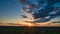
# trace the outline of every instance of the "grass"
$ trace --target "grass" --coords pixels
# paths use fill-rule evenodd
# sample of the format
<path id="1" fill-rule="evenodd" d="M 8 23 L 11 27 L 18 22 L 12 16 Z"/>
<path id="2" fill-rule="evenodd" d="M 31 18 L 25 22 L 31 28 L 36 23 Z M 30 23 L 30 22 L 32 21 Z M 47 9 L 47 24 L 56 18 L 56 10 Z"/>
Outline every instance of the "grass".
<path id="1" fill-rule="evenodd" d="M 60 34 L 60 28 L 58 27 L 34 27 L 28 28 L 30 27 L 25 27 L 19 26 L 21 27 L 15 26 L 0 26 L 0 33 L 3 34 Z"/>

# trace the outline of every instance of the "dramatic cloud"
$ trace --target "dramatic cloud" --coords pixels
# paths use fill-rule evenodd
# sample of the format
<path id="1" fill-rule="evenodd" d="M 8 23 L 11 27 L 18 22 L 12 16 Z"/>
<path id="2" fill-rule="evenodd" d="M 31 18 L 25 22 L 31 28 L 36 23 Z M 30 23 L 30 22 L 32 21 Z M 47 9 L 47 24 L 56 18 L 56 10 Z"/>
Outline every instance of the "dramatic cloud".
<path id="1" fill-rule="evenodd" d="M 60 0 L 20 0 L 20 4 L 21 3 L 23 7 L 22 6 L 22 11 L 27 15 L 29 15 L 26 17 L 31 16 L 32 20 L 33 18 L 35 22 L 46 22 L 59 16 L 60 16 L 60 7 L 54 7 L 56 6 L 53 7 L 54 4 L 58 2 L 60 2 Z M 25 17 L 27 16 L 22 16 Z M 26 6 L 23 6 L 24 5 Z"/>

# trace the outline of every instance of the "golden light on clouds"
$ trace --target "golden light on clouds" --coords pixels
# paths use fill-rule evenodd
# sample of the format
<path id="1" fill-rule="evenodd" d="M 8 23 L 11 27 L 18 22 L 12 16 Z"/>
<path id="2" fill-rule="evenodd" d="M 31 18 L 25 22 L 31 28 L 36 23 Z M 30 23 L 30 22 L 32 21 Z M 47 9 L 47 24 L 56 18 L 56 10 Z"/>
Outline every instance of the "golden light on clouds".
<path id="1" fill-rule="evenodd" d="M 34 26 L 60 26 L 60 23 L 53 23 L 49 22 L 41 23 L 36 23 L 24 22 L 22 22 L 18 23 L 24 26 L 31 26 L 29 27 Z"/>
<path id="2" fill-rule="evenodd" d="M 23 26 L 34 27 L 32 26 L 36 27 L 34 26 L 38 27 L 42 27 L 40 26 L 47 27 L 45 26 L 49 27 L 54 26 L 52 27 L 60 26 L 60 23 L 53 23 L 49 22 L 41 23 L 34 23 L 21 21 L 17 23 L 3 23 L 1 24 L 0 22 L 0 26 Z"/>

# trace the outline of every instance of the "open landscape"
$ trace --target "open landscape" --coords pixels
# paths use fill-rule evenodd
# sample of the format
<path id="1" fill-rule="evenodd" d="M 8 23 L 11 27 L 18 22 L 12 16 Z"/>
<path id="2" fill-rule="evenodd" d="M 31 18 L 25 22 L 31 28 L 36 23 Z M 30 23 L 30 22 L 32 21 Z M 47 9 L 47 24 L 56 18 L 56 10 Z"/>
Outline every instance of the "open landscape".
<path id="1" fill-rule="evenodd" d="M 36 26 L 32 27 L 22 26 L 0 26 L 0 33 L 3 34 L 60 34 L 60 28 L 58 27 L 34 27 Z"/>
<path id="2" fill-rule="evenodd" d="M 0 0 L 0 34 L 60 34 L 60 0 Z"/>

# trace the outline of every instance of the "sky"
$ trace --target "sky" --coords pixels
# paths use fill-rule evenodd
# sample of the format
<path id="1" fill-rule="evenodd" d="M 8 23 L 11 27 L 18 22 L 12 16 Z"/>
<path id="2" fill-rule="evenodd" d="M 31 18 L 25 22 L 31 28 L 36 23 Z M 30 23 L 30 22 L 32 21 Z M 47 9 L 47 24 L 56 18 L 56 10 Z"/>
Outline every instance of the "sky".
<path id="1" fill-rule="evenodd" d="M 20 6 L 18 2 L 19 1 L 13 0 L 0 0 L 0 22 L 10 22 L 8 23 L 13 22 L 13 23 L 19 20 L 20 19 L 20 15 L 23 13 L 20 11 Z"/>
<path id="2" fill-rule="evenodd" d="M 0 22 L 5 23 L 15 23 L 19 21 L 20 21 L 21 17 L 20 15 L 24 14 L 25 13 L 21 12 L 21 4 L 20 6 L 19 1 L 15 0 L 0 0 Z M 52 21 L 60 20 L 60 16 L 59 18 L 52 19 L 51 21 L 54 20 Z M 53 6 L 59 6 L 60 8 L 60 3 L 58 3 Z M 35 0 L 34 3 L 36 2 Z M 32 2 L 33 2 L 33 1 L 32 0 Z"/>

